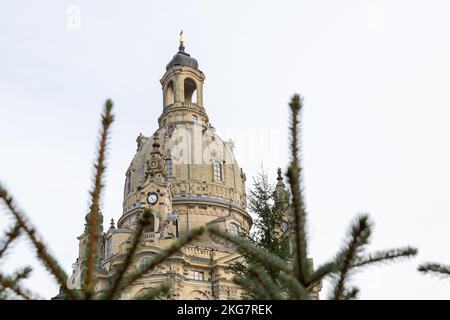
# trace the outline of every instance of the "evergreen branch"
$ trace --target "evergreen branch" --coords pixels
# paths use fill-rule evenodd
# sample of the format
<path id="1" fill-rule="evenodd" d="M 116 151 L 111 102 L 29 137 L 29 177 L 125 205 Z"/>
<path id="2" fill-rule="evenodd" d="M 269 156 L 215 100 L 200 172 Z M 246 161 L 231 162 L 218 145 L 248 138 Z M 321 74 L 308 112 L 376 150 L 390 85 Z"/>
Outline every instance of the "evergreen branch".
<path id="1" fill-rule="evenodd" d="M 251 300 L 264 299 L 268 299 L 267 293 L 266 291 L 259 282 L 252 281 L 252 277 L 244 276 L 234 276 L 233 280 L 236 284 L 241 286 L 242 287 L 247 290 L 248 293 L 246 294 L 245 298 L 249 299 L 249 296 Z"/>
<path id="2" fill-rule="evenodd" d="M 352 266 L 352 268 L 357 268 L 365 266 L 369 264 L 380 263 L 384 263 L 389 262 L 403 258 L 409 258 L 417 254 L 417 248 L 405 247 L 407 248 L 398 248 L 387 250 L 378 251 L 361 257 L 357 257 L 355 261 Z"/>
<path id="3" fill-rule="evenodd" d="M 359 289 L 355 287 L 353 287 L 349 290 L 345 290 L 342 297 L 342 300 L 352 300 L 357 299 L 359 293 Z"/>
<path id="4" fill-rule="evenodd" d="M 198 227 L 200 228 L 193 229 L 186 232 L 176 241 L 172 245 L 167 248 L 162 250 L 157 256 L 152 258 L 150 262 L 146 267 L 141 270 L 133 272 L 127 276 L 125 276 L 120 287 L 119 292 L 121 292 L 134 282 L 143 276 L 151 270 L 156 266 L 163 262 L 169 257 L 176 253 L 180 248 L 187 244 L 196 239 L 205 232 L 205 227 Z"/>
<path id="5" fill-rule="evenodd" d="M 271 300 L 280 300 L 282 299 L 279 288 L 278 289 L 276 285 L 272 279 L 267 273 L 265 270 L 259 267 L 255 266 L 251 266 L 249 269 L 250 276 L 252 276 L 264 289 L 267 294 L 268 299 Z"/>
<path id="6" fill-rule="evenodd" d="M 277 256 L 272 254 L 267 251 L 260 248 L 249 241 L 237 236 L 230 234 L 219 229 L 214 227 L 209 227 L 208 230 L 209 233 L 229 241 L 239 247 L 239 249 L 243 251 L 253 257 L 258 261 L 265 263 L 276 270 L 281 270 L 287 272 L 292 271 L 286 261 L 282 259 Z"/>
<path id="7" fill-rule="evenodd" d="M 32 293 L 27 289 L 22 288 L 18 282 L 22 279 L 26 277 L 31 272 L 31 268 L 25 268 L 24 270 L 16 272 L 16 274 L 12 277 L 0 274 L 0 284 L 3 288 L 8 289 L 12 291 L 17 295 L 21 297 L 26 300 L 41 299 L 37 295 Z"/>
<path id="8" fill-rule="evenodd" d="M 292 275 L 288 273 L 282 272 L 280 272 L 280 279 L 285 286 L 286 287 L 287 287 L 290 293 L 290 298 L 294 300 L 309 300 L 310 298 L 310 292 L 299 282 L 297 278 Z"/>
<path id="9" fill-rule="evenodd" d="M 109 129 L 114 119 L 112 112 L 113 103 L 109 98 L 105 104 L 104 111 L 102 115 L 102 125 L 99 141 L 97 159 L 94 167 L 96 171 L 92 191 L 90 192 L 91 198 L 91 209 L 89 214 L 88 229 L 88 246 L 87 263 L 86 286 L 84 291 L 88 299 L 92 297 L 93 293 L 94 278 L 94 274 L 96 262 L 98 245 L 100 224 L 99 221 L 100 201 L 102 190 L 104 186 L 103 182 L 103 178 L 106 167 L 105 161 L 109 134 Z"/>
<path id="10" fill-rule="evenodd" d="M 16 207 L 14 199 L 9 194 L 6 189 L 2 187 L 0 182 L 0 198 L 3 200 L 10 212 L 15 218 L 16 222 L 27 235 L 36 250 L 36 254 L 47 269 L 57 280 L 65 294 L 72 299 L 77 299 L 78 295 L 68 288 L 67 283 L 67 275 L 50 253 L 48 252 L 47 247 L 40 238 L 35 230 L 28 221 L 25 215 Z"/>
<path id="11" fill-rule="evenodd" d="M 0 259 L 14 240 L 20 235 L 20 225 L 16 223 L 11 229 L 6 232 L 6 239 L 3 243 L 0 249 Z"/>
<path id="12" fill-rule="evenodd" d="M 152 300 L 156 299 L 161 296 L 168 295 L 169 295 L 171 286 L 168 283 L 164 283 L 156 287 L 148 289 L 146 292 L 136 297 L 135 300 Z"/>
<path id="13" fill-rule="evenodd" d="M 299 147 L 299 140 L 298 138 L 301 124 L 299 120 L 300 112 L 302 111 L 303 105 L 302 98 L 296 93 L 292 98 L 289 105 L 291 109 L 291 125 L 290 129 L 291 133 L 291 143 L 290 147 L 291 155 L 291 163 L 287 173 L 288 178 L 292 193 L 292 201 L 295 225 L 294 229 L 295 241 L 294 252 L 295 250 L 295 256 L 294 269 L 298 278 L 301 283 L 306 283 L 307 275 L 307 247 L 306 224 L 306 212 L 304 206 L 301 183 L 301 174 L 302 168 L 300 164 L 299 157 L 300 152 Z"/>
<path id="14" fill-rule="evenodd" d="M 32 271 L 31 267 L 26 267 L 22 269 L 15 272 L 14 275 L 14 281 L 19 281 L 28 278 Z"/>
<path id="15" fill-rule="evenodd" d="M 125 260 L 123 264 L 119 266 L 117 279 L 115 279 L 111 289 L 105 294 L 106 298 L 104 299 L 110 300 L 115 298 L 118 293 L 119 288 L 123 278 L 126 272 L 129 268 L 133 260 L 136 251 L 141 240 L 144 229 L 150 222 L 151 209 L 146 209 L 143 214 L 139 224 L 138 225 L 135 233 L 133 238 L 131 247 L 128 251 Z"/>
<path id="16" fill-rule="evenodd" d="M 371 231 L 370 223 L 366 214 L 357 218 L 355 222 L 351 225 L 348 236 L 348 242 L 337 258 L 340 268 L 339 274 L 333 290 L 333 297 L 335 300 L 339 300 L 343 298 L 345 287 L 345 283 L 357 255 L 361 250 L 362 247 L 368 243 Z"/>
<path id="17" fill-rule="evenodd" d="M 427 263 L 423 264 L 418 267 L 418 271 L 423 272 L 421 273 L 429 274 L 443 278 L 445 278 L 450 277 L 450 266 L 437 263 Z"/>
<path id="18" fill-rule="evenodd" d="M 339 270 L 339 266 L 334 260 L 333 262 L 329 262 L 322 265 L 317 268 L 310 277 L 309 276 L 306 282 L 307 286 L 309 286 L 320 281 L 327 276 L 338 271 Z"/>

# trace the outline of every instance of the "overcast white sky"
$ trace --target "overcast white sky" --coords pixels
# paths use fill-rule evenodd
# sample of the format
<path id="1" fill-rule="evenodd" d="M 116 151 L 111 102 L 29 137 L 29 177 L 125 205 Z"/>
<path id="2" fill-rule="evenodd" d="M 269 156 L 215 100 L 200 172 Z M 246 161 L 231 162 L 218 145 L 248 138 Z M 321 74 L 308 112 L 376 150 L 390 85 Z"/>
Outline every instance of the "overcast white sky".
<path id="1" fill-rule="evenodd" d="M 205 105 L 211 121 L 222 138 L 235 140 L 237 160 L 247 174 L 249 183 L 262 164 L 274 179 L 277 166 L 286 167 L 288 159 L 287 147 L 288 99 L 295 91 L 305 96 L 303 147 L 305 194 L 309 216 L 310 252 L 316 265 L 327 260 L 338 250 L 350 221 L 358 213 L 369 212 L 375 223 L 371 250 L 412 244 L 420 249 L 418 257 L 410 261 L 368 269 L 354 279 L 363 299 L 450 299 L 450 281 L 440 281 L 419 274 L 415 268 L 423 261 L 450 262 L 450 150 L 449 146 L 450 130 L 450 19 L 450 3 L 446 1 L 378 1 L 374 0 L 322 1 L 44 1 L 3 0 L 0 5 L 0 180 L 7 185 L 69 274 L 77 255 L 78 243 L 76 237 L 82 234 L 101 108 L 105 99 L 110 96 L 116 105 L 106 189 L 103 204 L 106 228 L 111 217 L 120 218 L 124 175 L 136 148 L 135 139 L 140 132 L 148 136 L 155 131 L 162 106 L 160 79 L 178 46 L 177 39 L 180 29 L 184 29 L 186 50 L 199 61 L 201 70 L 206 74 Z M 58 293 L 54 281 L 34 258 L 28 243 L 23 241 L 0 267 L 2 271 L 29 264 L 36 268 L 28 286 L 48 298 Z M 1 210 L 0 230 L 12 223 Z M 69 17 L 79 8 L 80 24 Z"/>

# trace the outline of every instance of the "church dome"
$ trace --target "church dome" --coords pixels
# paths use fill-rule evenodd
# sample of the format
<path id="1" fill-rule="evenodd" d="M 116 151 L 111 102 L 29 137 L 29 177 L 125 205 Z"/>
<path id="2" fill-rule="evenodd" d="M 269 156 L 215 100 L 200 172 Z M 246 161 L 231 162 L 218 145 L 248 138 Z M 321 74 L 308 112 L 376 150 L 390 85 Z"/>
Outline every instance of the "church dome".
<path id="1" fill-rule="evenodd" d="M 150 138 L 139 134 L 137 141 L 138 149 L 129 167 L 130 181 L 126 181 L 125 192 L 125 201 L 129 193 L 138 192 L 148 179 L 148 167 L 156 148 L 161 153 L 161 157 L 166 163 L 163 174 L 163 181 L 176 185 L 181 182 L 187 183 L 191 182 L 197 182 L 205 186 L 219 186 L 230 192 L 224 192 L 223 196 L 214 196 L 225 200 L 244 211 L 245 205 L 245 188 L 242 173 L 233 154 L 233 143 L 224 141 L 216 134 L 211 126 L 205 129 L 201 125 L 194 123 L 176 123 L 160 127 Z M 196 158 L 194 153 L 187 155 L 191 149 L 201 150 L 201 159 Z M 184 193 L 188 194 L 189 192 L 178 190 L 174 187 L 173 191 L 175 197 Z M 186 137 L 198 136 L 195 142 Z M 219 162 L 221 173 L 214 166 Z M 193 194 L 202 193 L 197 191 Z M 233 191 L 237 194 L 232 195 Z"/>
<path id="2" fill-rule="evenodd" d="M 168 64 L 166 67 L 166 71 L 175 66 L 185 66 L 190 67 L 194 69 L 198 69 L 198 63 L 196 59 L 192 58 L 189 54 L 184 51 L 184 47 L 185 46 L 181 45 L 178 52 L 176 53 L 172 59 Z"/>
<path id="3" fill-rule="evenodd" d="M 181 36 L 179 50 L 166 67 L 166 71 L 160 80 L 163 93 L 163 105 L 162 112 L 158 119 L 159 128 L 150 136 L 139 135 L 137 139 L 137 151 L 126 173 L 122 218 L 118 222 L 118 227 L 129 226 L 138 212 L 144 208 L 151 207 L 155 212 L 155 219 L 162 224 L 154 227 L 157 232 L 163 234 L 167 225 L 176 220 L 178 229 L 181 233 L 194 227 L 209 224 L 222 224 L 223 229 L 229 228 L 233 224 L 239 225 L 240 229 L 248 231 L 253 221 L 246 210 L 245 175 L 236 162 L 233 152 L 233 143 L 222 140 L 211 125 L 203 103 L 203 85 L 205 76 L 198 68 L 198 62 L 184 51 L 183 40 Z"/>

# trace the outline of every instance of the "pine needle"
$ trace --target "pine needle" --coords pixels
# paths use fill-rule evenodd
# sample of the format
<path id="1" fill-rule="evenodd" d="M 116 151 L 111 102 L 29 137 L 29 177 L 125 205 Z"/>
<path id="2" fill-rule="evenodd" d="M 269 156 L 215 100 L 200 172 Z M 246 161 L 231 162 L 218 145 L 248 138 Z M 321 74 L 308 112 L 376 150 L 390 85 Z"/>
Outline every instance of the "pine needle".
<path id="1" fill-rule="evenodd" d="M 357 257 L 355 261 L 352 266 L 352 268 L 357 268 L 362 267 L 368 265 L 372 265 L 376 263 L 383 263 L 392 262 L 400 259 L 407 258 L 417 255 L 417 249 L 410 247 L 404 248 L 398 248 L 387 250 L 378 251 L 370 254 L 368 254 L 362 257 Z"/>
<path id="2" fill-rule="evenodd" d="M 338 271 L 339 271 L 339 265 L 335 262 L 337 261 L 332 261 L 319 266 L 307 280 L 306 283 L 307 286 L 310 286 L 321 281 L 324 278 L 329 275 Z"/>
<path id="3" fill-rule="evenodd" d="M 418 267 L 418 271 L 423 272 L 421 273 L 429 274 L 443 278 L 447 278 L 450 277 L 450 266 L 437 263 L 427 263 L 423 264 Z"/>
<path id="4" fill-rule="evenodd" d="M 2 257 L 4 253 L 8 250 L 8 248 L 11 244 L 20 234 L 20 225 L 16 223 L 11 229 L 6 232 L 5 237 L 6 235 L 6 240 L 3 241 L 3 243 L 0 248 L 0 258 Z"/>
<path id="5" fill-rule="evenodd" d="M 22 288 L 18 281 L 27 278 L 31 271 L 31 268 L 27 267 L 22 270 L 16 272 L 13 277 L 8 276 L 0 274 L 0 284 L 2 288 L 8 289 L 14 292 L 18 296 L 26 300 L 42 299 L 38 295 L 33 293 L 27 289 Z"/>
<path id="6" fill-rule="evenodd" d="M 99 226 L 100 214 L 100 201 L 102 190 L 104 186 L 103 182 L 106 165 L 105 161 L 107 148 L 109 137 L 109 130 L 114 118 L 112 111 L 113 103 L 109 98 L 105 104 L 104 110 L 102 116 L 102 122 L 96 162 L 94 166 L 96 172 L 93 184 L 93 188 L 90 193 L 91 197 L 91 210 L 89 214 L 88 229 L 88 245 L 87 264 L 85 293 L 88 299 L 89 298 L 93 297 L 94 274 L 96 266 L 100 224 Z"/>
<path id="7" fill-rule="evenodd" d="M 68 288 L 67 283 L 67 275 L 50 253 L 48 252 L 47 247 L 40 238 L 35 230 L 28 221 L 25 215 L 16 207 L 14 199 L 9 194 L 5 188 L 0 184 L 0 197 L 4 202 L 16 221 L 16 222 L 26 234 L 35 248 L 37 257 L 38 257 L 50 273 L 54 276 L 64 292 L 68 296 L 72 299 L 76 299 L 79 297 L 73 291 Z"/>
<path id="8" fill-rule="evenodd" d="M 298 300 L 309 300 L 310 298 L 310 292 L 299 282 L 297 278 L 292 275 L 288 273 L 282 272 L 280 272 L 280 279 L 289 292 L 290 293 L 288 297 L 289 299 Z"/>
<path id="9" fill-rule="evenodd" d="M 156 266 L 163 262 L 168 258 L 177 252 L 180 248 L 196 239 L 206 231 L 205 227 L 198 227 L 200 228 L 193 229 L 186 232 L 176 241 L 172 245 L 167 248 L 160 251 L 159 254 L 152 258 L 150 262 L 146 267 L 141 270 L 132 272 L 131 274 L 125 276 L 119 289 L 119 292 L 121 292 L 134 282 L 142 277 Z"/>
<path id="10" fill-rule="evenodd" d="M 128 251 L 125 260 L 123 264 L 119 266 L 117 278 L 115 279 L 111 288 L 105 295 L 105 299 L 109 300 L 114 299 L 119 292 L 118 291 L 119 288 L 125 274 L 129 268 L 133 260 L 136 251 L 141 240 L 144 229 L 150 222 L 151 209 L 146 209 L 143 214 L 139 224 L 138 225 L 132 240 L 131 243 L 132 243 L 131 247 Z"/>
<path id="11" fill-rule="evenodd" d="M 348 234 L 348 240 L 343 249 L 337 257 L 337 261 L 340 265 L 338 277 L 335 283 L 333 291 L 333 299 L 338 300 L 342 299 L 344 293 L 346 281 L 355 259 L 358 253 L 361 252 L 363 246 L 367 244 L 371 233 L 371 226 L 367 215 L 362 215 L 355 220 L 350 227 Z"/>
<path id="12" fill-rule="evenodd" d="M 264 269 L 257 266 L 251 266 L 249 269 L 250 276 L 252 277 L 263 287 L 266 294 L 268 300 L 280 300 L 282 299 L 281 292 L 272 279 L 267 273 Z"/>
<path id="13" fill-rule="evenodd" d="M 234 276 L 233 278 L 233 282 L 240 286 L 249 292 L 253 293 L 259 299 L 269 299 L 267 293 L 267 292 L 264 288 L 260 283 L 255 281 L 252 277 L 246 276 Z M 253 300 L 253 296 L 249 296 L 248 294 L 244 293 L 241 297 L 242 299 L 249 300 Z"/>
<path id="14" fill-rule="evenodd" d="M 289 105 L 291 109 L 291 124 L 290 128 L 291 134 L 291 143 L 290 147 L 291 155 L 291 163 L 287 173 L 288 178 L 292 194 L 292 202 L 295 225 L 294 231 L 295 239 L 295 244 L 294 248 L 295 256 L 294 269 L 300 282 L 304 284 L 307 278 L 307 247 L 306 224 L 306 212 L 304 206 L 302 191 L 301 180 L 302 168 L 300 164 L 299 157 L 300 152 L 299 145 L 299 141 L 298 137 L 300 132 L 301 124 L 299 120 L 300 114 L 303 108 L 303 99 L 296 93 L 292 98 Z"/>
<path id="15" fill-rule="evenodd" d="M 239 247 L 239 249 L 244 251 L 258 260 L 267 264 L 274 268 L 276 270 L 282 270 L 286 272 L 292 271 L 286 261 L 282 259 L 277 256 L 270 253 L 268 251 L 258 247 L 249 241 L 242 238 L 225 232 L 217 228 L 213 227 L 209 227 L 208 232 L 213 236 L 218 236 L 234 244 Z"/>
<path id="16" fill-rule="evenodd" d="M 135 300 L 153 300 L 158 298 L 162 296 L 169 295 L 171 287 L 169 283 L 164 283 L 156 287 L 147 289 L 146 292 L 143 293 L 136 297 Z"/>

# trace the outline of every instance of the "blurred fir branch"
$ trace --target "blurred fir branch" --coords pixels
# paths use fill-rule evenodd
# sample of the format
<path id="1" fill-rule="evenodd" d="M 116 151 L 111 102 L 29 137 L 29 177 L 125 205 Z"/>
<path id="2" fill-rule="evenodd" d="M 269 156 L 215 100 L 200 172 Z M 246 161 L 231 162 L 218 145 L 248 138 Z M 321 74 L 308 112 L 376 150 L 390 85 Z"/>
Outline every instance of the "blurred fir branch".
<path id="1" fill-rule="evenodd" d="M 429 274 L 442 278 L 446 278 L 450 277 L 450 266 L 437 263 L 423 263 L 425 264 L 421 264 L 418 268 L 418 272 L 419 271 L 425 274 Z"/>
<path id="2" fill-rule="evenodd" d="M 108 99 L 105 104 L 102 116 L 100 135 L 96 161 L 94 167 L 95 171 L 92 190 L 90 191 L 91 203 L 87 224 L 88 238 L 88 261 L 86 269 L 86 281 L 84 281 L 82 290 L 70 289 L 67 283 L 67 275 L 56 260 L 50 253 L 47 246 L 28 220 L 25 214 L 18 209 L 14 200 L 5 187 L 0 182 L 0 197 L 3 201 L 7 210 L 16 222 L 15 226 L 6 232 L 6 238 L 0 242 L 0 258 L 4 255 L 12 243 L 19 235 L 22 230 L 34 247 L 36 255 L 59 285 L 62 293 L 66 299 L 116 299 L 129 285 L 138 280 L 149 271 L 163 262 L 178 251 L 181 247 L 189 243 L 205 232 L 205 228 L 192 229 L 184 234 L 168 248 L 162 249 L 151 262 L 149 266 L 139 271 L 134 271 L 132 267 L 133 258 L 139 245 L 143 229 L 148 223 L 150 212 L 147 210 L 143 212 L 140 222 L 131 239 L 132 245 L 128 250 L 123 264 L 118 267 L 112 286 L 105 294 L 96 297 L 94 288 L 95 274 L 98 261 L 97 257 L 101 240 L 100 236 L 101 230 L 100 207 L 101 197 L 104 186 L 103 182 L 106 165 L 106 157 L 110 127 L 115 118 L 112 113 L 113 105 L 112 101 Z M 20 298 L 25 299 L 41 299 L 38 295 L 23 288 L 19 282 L 28 277 L 32 269 L 28 267 L 14 273 L 13 277 L 0 273 L 0 299 Z M 141 299 L 152 299 L 161 298 L 166 299 L 171 297 L 170 285 L 166 283 L 154 288 L 149 288 L 146 292 L 137 298 Z"/>
<path id="3" fill-rule="evenodd" d="M 244 263 L 234 265 L 235 281 L 246 290 L 248 298 L 259 299 L 310 299 L 322 280 L 331 276 L 333 280 L 333 289 L 330 296 L 334 299 L 356 299 L 359 289 L 348 286 L 350 276 L 361 267 L 384 262 L 389 262 L 403 258 L 414 256 L 418 250 L 409 247 L 376 252 L 371 254 L 364 254 L 364 250 L 369 241 L 372 226 L 366 215 L 360 216 L 351 225 L 344 245 L 334 259 L 314 269 L 308 255 L 307 221 L 301 182 L 302 169 L 299 157 L 300 149 L 299 144 L 300 118 L 303 105 L 301 97 L 295 94 L 290 102 L 291 114 L 291 161 L 286 174 L 289 182 L 291 199 L 288 208 L 271 204 L 273 192 L 266 178 L 261 175 L 249 197 L 250 209 L 260 215 L 256 222 L 258 230 L 253 237 L 231 234 L 219 229 L 202 227 L 186 232 L 169 247 L 159 252 L 148 265 L 139 270 L 132 269 L 133 259 L 141 240 L 143 229 L 148 223 L 150 211 L 144 211 L 140 221 L 130 241 L 131 245 L 122 264 L 117 267 L 113 283 L 106 293 L 100 296 L 95 295 L 94 286 L 98 252 L 100 247 L 101 223 L 100 208 L 110 127 L 114 119 L 112 112 L 113 104 L 111 100 L 106 101 L 102 117 L 101 128 L 92 189 L 90 193 L 91 203 L 87 226 L 88 236 L 87 275 L 81 291 L 69 288 L 67 284 L 67 276 L 26 217 L 17 207 L 12 197 L 0 183 L 0 196 L 9 212 L 16 222 L 16 226 L 6 232 L 6 239 L 0 244 L 0 259 L 22 230 L 34 247 L 37 257 L 54 277 L 67 299 L 116 299 L 133 283 L 174 254 L 182 247 L 202 235 L 207 231 L 211 237 L 220 237 L 236 245 L 245 259 Z M 19 282 L 28 276 L 32 269 L 26 268 L 10 276 L 0 274 L 0 298 L 8 298 L 9 291 L 24 299 L 33 299 L 39 297 L 20 286 Z M 153 288 L 136 298 L 143 299 L 167 298 L 171 296 L 169 283 Z M 289 228 L 283 232 L 280 224 L 286 208 L 289 215 Z M 434 272 L 448 270 L 448 268 L 431 268 L 429 264 L 427 270 Z"/>
<path id="4" fill-rule="evenodd" d="M 343 247 L 333 259 L 314 269 L 308 255 L 307 217 L 304 202 L 302 180 L 302 168 L 300 160 L 300 143 L 299 139 L 301 128 L 300 118 L 303 110 L 303 99 L 298 95 L 294 95 L 289 104 L 291 112 L 290 135 L 290 142 L 291 160 L 286 174 L 290 187 L 291 200 L 288 207 L 285 211 L 290 215 L 290 222 L 288 231 L 290 254 L 286 254 L 285 246 L 280 244 L 280 238 L 278 232 L 280 226 L 266 218 L 269 215 L 280 216 L 275 207 L 269 204 L 271 197 L 271 191 L 266 177 L 260 178 L 254 183 L 254 191 L 250 192 L 249 207 L 263 222 L 258 235 L 251 237 L 233 235 L 218 229 L 209 228 L 209 233 L 214 237 L 220 237 L 236 245 L 242 254 L 244 261 L 237 262 L 231 268 L 235 275 L 235 282 L 245 289 L 243 298 L 264 299 L 311 299 L 321 286 L 321 282 L 329 276 L 332 280 L 331 299 L 356 299 L 359 291 L 357 287 L 349 287 L 349 278 L 362 267 L 385 262 L 391 262 L 416 255 L 417 249 L 409 247 L 380 251 L 370 254 L 364 254 L 365 248 L 369 242 L 372 228 L 372 224 L 367 215 L 361 215 L 351 224 Z M 274 236 L 263 237 L 266 232 Z"/>
<path id="5" fill-rule="evenodd" d="M 105 162 L 108 142 L 109 142 L 109 135 L 110 127 L 115 118 L 112 113 L 113 103 L 109 98 L 105 104 L 104 111 L 102 115 L 101 128 L 96 164 L 94 165 L 95 169 L 95 175 L 92 192 L 90 190 L 91 202 L 91 210 L 88 215 L 89 219 L 88 224 L 88 250 L 87 263 L 86 284 L 84 289 L 84 293 L 89 300 L 94 294 L 94 274 L 97 261 L 98 247 L 98 243 L 100 239 L 100 199 L 104 186 L 103 182 L 106 166 Z"/>

